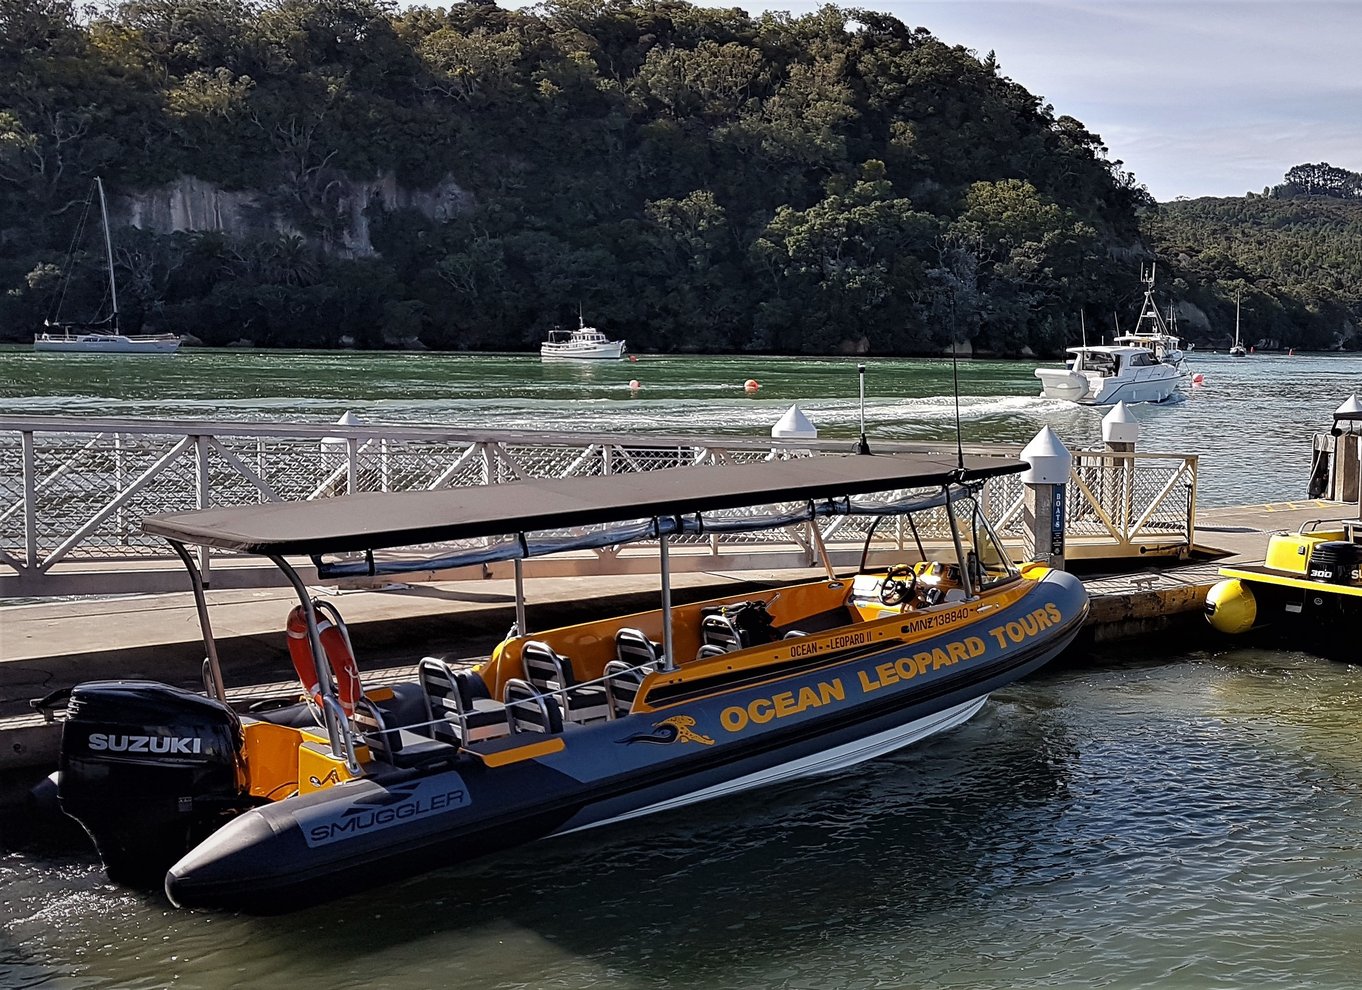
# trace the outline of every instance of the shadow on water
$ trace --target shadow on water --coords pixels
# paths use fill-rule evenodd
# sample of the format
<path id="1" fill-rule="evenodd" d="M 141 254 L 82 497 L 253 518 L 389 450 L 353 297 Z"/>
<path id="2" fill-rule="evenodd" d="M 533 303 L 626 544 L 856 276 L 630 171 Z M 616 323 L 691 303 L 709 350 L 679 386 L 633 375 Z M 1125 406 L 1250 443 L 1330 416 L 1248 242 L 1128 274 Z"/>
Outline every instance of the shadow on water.
<path id="1" fill-rule="evenodd" d="M 366 915 L 364 955 L 414 943 L 482 940 L 486 933 L 513 930 L 530 937 L 569 971 L 598 968 L 619 974 L 627 985 L 682 972 L 702 986 L 743 985 L 743 974 L 789 966 L 809 951 L 821 957 L 829 945 L 853 943 L 870 933 L 907 932 L 932 913 L 962 908 L 1054 825 L 1056 798 L 1063 795 L 1066 754 L 1060 732 L 1023 739 L 992 717 L 927 747 L 870 764 L 843 777 L 782 787 L 522 848 L 462 869 L 427 875 L 383 892 L 342 902 L 337 910 L 351 919 Z M 301 934 L 287 954 L 321 961 L 357 953 L 351 936 L 321 924 Z M 428 905 L 417 925 L 405 906 Z"/>
<path id="2" fill-rule="evenodd" d="M 1054 826 L 1070 756 L 1061 727 L 1034 710 L 1029 720 L 1047 724 L 1019 733 L 1014 722 L 987 708 L 972 724 L 918 748 L 863 765 L 840 777 L 809 780 L 554 839 L 275 919 L 175 912 L 159 898 L 110 888 L 89 857 L 69 857 L 44 863 L 48 874 L 29 895 L 35 913 L 9 922 L 5 934 L 18 940 L 0 949 L 0 984 L 52 987 L 48 979 L 83 972 L 82 986 L 151 986 L 174 970 L 176 987 L 226 987 L 260 974 L 327 972 L 328 987 L 369 986 L 389 962 L 405 986 L 653 986 L 682 973 L 696 986 L 746 985 L 748 978 L 882 933 L 907 933 L 935 912 L 964 909 Z M 107 946 L 114 958 L 74 961 L 61 931 L 87 944 L 99 940 L 106 921 L 141 919 L 141 945 Z M 49 930 L 41 948 L 23 938 L 36 927 Z M 442 960 L 438 984 L 422 967 L 435 958 Z"/>

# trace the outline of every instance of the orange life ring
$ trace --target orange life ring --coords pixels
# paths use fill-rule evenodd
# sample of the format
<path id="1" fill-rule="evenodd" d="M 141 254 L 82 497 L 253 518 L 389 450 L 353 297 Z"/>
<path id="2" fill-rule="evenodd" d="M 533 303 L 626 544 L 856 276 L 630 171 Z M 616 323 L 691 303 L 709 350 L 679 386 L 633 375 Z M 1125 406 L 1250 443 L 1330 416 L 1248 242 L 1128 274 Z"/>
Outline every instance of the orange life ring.
<path id="1" fill-rule="evenodd" d="M 328 618 L 319 616 L 318 631 L 320 640 L 335 678 L 338 700 L 346 717 L 353 716 L 361 690 L 358 668 L 346 635 Z M 322 700 L 317 667 L 309 639 L 305 609 L 300 604 L 289 613 L 287 624 L 288 646 L 293 665 L 306 692 L 320 708 Z"/>

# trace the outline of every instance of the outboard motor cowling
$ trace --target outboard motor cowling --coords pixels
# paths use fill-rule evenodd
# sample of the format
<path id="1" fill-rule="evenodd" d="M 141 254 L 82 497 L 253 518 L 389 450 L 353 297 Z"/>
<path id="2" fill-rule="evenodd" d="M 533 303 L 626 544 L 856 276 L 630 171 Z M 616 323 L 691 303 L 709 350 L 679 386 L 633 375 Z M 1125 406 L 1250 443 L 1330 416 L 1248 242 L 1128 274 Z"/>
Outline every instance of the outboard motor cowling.
<path id="1" fill-rule="evenodd" d="M 236 713 L 217 700 L 151 681 L 97 681 L 73 688 L 63 731 L 59 768 L 58 797 L 63 812 L 79 821 L 95 843 L 111 879 L 121 883 L 160 886 L 167 869 L 194 845 L 250 804 L 246 786 L 242 728 Z"/>
<path id="2" fill-rule="evenodd" d="M 1311 579 L 1335 584 L 1356 585 L 1362 584 L 1362 546 L 1346 541 L 1329 541 L 1315 544 L 1310 553 L 1308 564 L 1308 575 Z"/>

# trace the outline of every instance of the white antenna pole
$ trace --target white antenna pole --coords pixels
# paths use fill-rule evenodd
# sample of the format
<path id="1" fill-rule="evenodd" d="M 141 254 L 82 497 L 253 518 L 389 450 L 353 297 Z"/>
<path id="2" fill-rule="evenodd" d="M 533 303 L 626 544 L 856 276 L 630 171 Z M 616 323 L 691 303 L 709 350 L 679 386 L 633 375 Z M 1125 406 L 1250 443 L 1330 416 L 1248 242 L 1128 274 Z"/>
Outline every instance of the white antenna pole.
<path id="1" fill-rule="evenodd" d="M 111 246 L 111 241 L 105 196 L 101 179 L 95 176 L 95 181 L 99 195 L 105 242 L 112 310 L 112 326 L 116 333 L 118 329 L 118 306 L 114 273 L 114 261 Z"/>
<path id="2" fill-rule="evenodd" d="M 1084 310 L 1080 308 L 1081 337 L 1082 345 L 1085 349 L 1087 347 L 1086 338 L 1086 331 Z"/>

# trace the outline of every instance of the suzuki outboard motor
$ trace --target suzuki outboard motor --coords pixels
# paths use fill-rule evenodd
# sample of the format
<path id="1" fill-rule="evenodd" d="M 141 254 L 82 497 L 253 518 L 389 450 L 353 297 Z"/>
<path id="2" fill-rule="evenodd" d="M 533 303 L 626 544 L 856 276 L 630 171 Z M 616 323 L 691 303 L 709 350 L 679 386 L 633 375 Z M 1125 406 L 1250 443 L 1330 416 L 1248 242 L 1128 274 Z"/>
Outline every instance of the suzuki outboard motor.
<path id="1" fill-rule="evenodd" d="M 96 681 L 74 687 L 68 704 L 59 764 L 58 797 L 62 810 L 79 822 L 94 841 L 110 879 L 131 885 L 160 886 L 169 867 L 193 846 L 252 803 L 247 793 L 242 730 L 237 714 L 219 701 L 163 684 L 146 681 Z"/>

